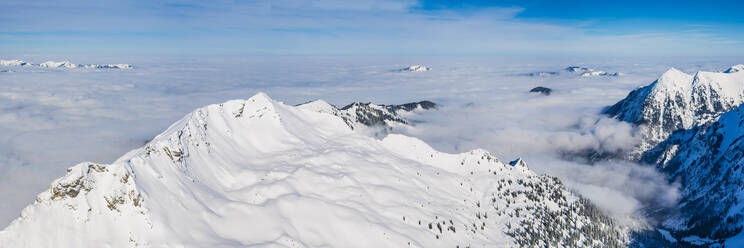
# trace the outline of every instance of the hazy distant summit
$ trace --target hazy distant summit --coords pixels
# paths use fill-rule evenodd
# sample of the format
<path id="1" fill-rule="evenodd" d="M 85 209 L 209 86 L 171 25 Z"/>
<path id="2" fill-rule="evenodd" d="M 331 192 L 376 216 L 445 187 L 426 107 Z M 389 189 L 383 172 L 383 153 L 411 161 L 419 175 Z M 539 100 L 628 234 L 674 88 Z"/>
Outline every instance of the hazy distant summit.
<path id="1" fill-rule="evenodd" d="M 431 69 L 432 68 L 421 65 L 413 65 L 406 67 L 398 70 L 398 71 L 403 72 L 423 72 L 431 70 Z"/>
<path id="2" fill-rule="evenodd" d="M 72 63 L 68 61 L 48 61 L 38 64 L 36 64 L 16 59 L 11 60 L 0 60 L 0 66 L 11 66 L 49 68 L 73 68 L 96 69 L 131 69 L 134 67 L 129 64 L 78 64 Z"/>
<path id="3" fill-rule="evenodd" d="M 608 72 L 600 70 L 596 70 L 591 68 L 578 66 L 569 66 L 564 68 L 562 73 L 558 71 L 541 71 L 531 72 L 520 74 L 521 76 L 538 77 L 546 77 L 562 75 L 578 75 L 582 77 L 594 77 L 598 76 L 607 77 L 613 77 L 622 76 L 624 73 L 616 72 Z"/>

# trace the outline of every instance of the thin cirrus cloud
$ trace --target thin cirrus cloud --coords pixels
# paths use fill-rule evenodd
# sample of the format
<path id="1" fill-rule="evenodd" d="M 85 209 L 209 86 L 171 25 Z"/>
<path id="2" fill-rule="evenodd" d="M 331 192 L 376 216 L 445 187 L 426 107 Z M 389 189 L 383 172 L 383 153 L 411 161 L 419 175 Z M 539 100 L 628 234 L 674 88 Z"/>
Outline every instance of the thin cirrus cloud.
<path id="1" fill-rule="evenodd" d="M 742 35 L 704 23 L 687 23 L 680 25 L 673 21 L 646 20 L 644 25 L 635 25 L 632 19 L 607 21 L 600 18 L 578 16 L 539 16 L 540 5 L 528 2 L 521 7 L 518 2 L 508 6 L 480 6 L 476 8 L 451 7 L 415 1 L 256 1 L 244 2 L 222 1 L 211 2 L 195 1 L 132 1 L 128 2 L 108 1 L 93 2 L 81 1 L 13 1 L 0 3 L 0 45 L 0 54 L 70 54 L 91 53 L 124 54 L 236 54 L 327 55 L 534 55 L 596 54 L 611 55 L 741 55 Z"/>

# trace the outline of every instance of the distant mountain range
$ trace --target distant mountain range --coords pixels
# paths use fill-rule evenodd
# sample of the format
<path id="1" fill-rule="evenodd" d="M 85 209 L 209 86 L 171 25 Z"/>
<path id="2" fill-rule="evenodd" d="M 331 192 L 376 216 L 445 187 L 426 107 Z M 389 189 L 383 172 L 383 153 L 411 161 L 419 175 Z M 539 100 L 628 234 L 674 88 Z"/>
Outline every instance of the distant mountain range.
<path id="1" fill-rule="evenodd" d="M 48 61 L 43 63 L 37 64 L 31 63 L 21 60 L 14 59 L 16 60 L 0 60 L 0 66 L 13 66 L 30 67 L 53 68 L 74 68 L 97 69 L 130 69 L 134 66 L 127 64 L 74 64 L 68 61 Z"/>
<path id="2" fill-rule="evenodd" d="M 619 72 L 612 72 L 612 73 L 604 71 L 592 69 L 591 68 L 576 66 L 569 66 L 563 69 L 564 73 L 568 73 L 570 75 L 578 75 L 582 77 L 594 77 L 598 76 L 609 77 L 613 77 L 622 76 L 623 74 Z M 558 71 L 539 71 L 537 72 L 532 72 L 520 74 L 524 76 L 535 77 L 542 77 L 557 76 L 562 73 Z"/>

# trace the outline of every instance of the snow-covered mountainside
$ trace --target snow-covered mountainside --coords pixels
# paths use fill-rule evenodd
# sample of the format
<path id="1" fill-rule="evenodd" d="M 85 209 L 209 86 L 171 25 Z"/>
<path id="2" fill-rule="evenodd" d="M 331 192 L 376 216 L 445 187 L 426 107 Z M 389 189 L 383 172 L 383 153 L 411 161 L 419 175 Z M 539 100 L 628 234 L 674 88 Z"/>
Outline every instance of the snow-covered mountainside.
<path id="1" fill-rule="evenodd" d="M 678 180 L 683 184 L 679 215 L 670 217 L 663 225 L 670 230 L 672 235 L 681 242 L 690 237 L 702 237 L 699 242 L 710 240 L 706 244 L 715 243 L 738 234 L 743 235 L 741 231 L 744 226 L 744 189 L 741 184 L 744 180 L 744 123 L 744 104 L 733 110 L 723 114 L 716 121 L 673 133 L 670 137 L 654 148 L 643 154 L 642 160 L 647 163 L 655 164 L 673 180 Z M 726 247 L 741 247 L 744 243 L 737 239 L 738 244 Z"/>
<path id="2" fill-rule="evenodd" d="M 300 108 L 334 115 L 342 118 L 347 125 L 352 129 L 356 130 L 369 127 L 373 128 L 379 128 L 378 135 L 387 135 L 395 125 L 405 125 L 412 124 L 405 117 L 416 111 L 437 109 L 437 105 L 430 101 L 413 102 L 399 105 L 380 105 L 368 103 L 355 102 L 341 108 L 340 109 L 322 100 L 317 100 L 305 103 L 296 106 Z"/>
<path id="3" fill-rule="evenodd" d="M 45 68 L 74 68 L 97 69 L 130 69 L 133 67 L 128 64 L 75 64 L 68 61 L 49 61 L 39 64 L 35 64 L 20 60 L 0 60 L 0 66 L 31 66 Z"/>
<path id="4" fill-rule="evenodd" d="M 399 69 L 399 71 L 404 72 L 422 72 L 432 70 L 430 69 L 432 68 L 421 65 L 414 65 Z"/>
<path id="5" fill-rule="evenodd" d="M 341 117 L 316 108 L 287 106 L 260 93 L 250 98 L 203 107 L 187 115 L 141 148 L 133 150 L 111 164 L 83 163 L 71 167 L 31 204 L 22 211 L 21 216 L 0 233 L 0 244 L 5 247 L 121 247 L 140 246 L 235 247 L 258 246 L 307 247 L 543 247 L 619 247 L 626 239 L 624 233 L 587 201 L 567 191 L 558 179 L 534 174 L 521 159 L 505 164 L 481 149 L 458 154 L 440 153 L 418 139 L 392 134 L 381 140 L 355 133 Z"/>
<path id="6" fill-rule="evenodd" d="M 721 73 L 700 71 L 694 75 L 690 75 L 673 68 L 671 68 L 650 85 L 633 90 L 627 97 L 604 111 L 608 115 L 621 120 L 644 126 L 642 133 L 644 138 L 639 151 L 644 151 L 651 148 L 668 137 L 672 132 L 682 129 L 688 129 L 711 121 L 721 114 L 736 107 L 744 101 L 744 72 Z"/>

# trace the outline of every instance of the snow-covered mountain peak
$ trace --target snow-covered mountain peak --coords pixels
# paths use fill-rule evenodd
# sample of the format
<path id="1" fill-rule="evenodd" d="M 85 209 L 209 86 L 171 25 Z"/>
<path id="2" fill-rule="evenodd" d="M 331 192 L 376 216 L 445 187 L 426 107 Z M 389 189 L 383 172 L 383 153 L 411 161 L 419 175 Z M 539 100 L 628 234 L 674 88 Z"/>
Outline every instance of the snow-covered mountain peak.
<path id="1" fill-rule="evenodd" d="M 52 68 L 76 68 L 79 66 L 76 64 L 74 64 L 68 61 L 47 61 L 38 65 L 41 67 Z"/>
<path id="2" fill-rule="evenodd" d="M 724 71 L 724 73 L 734 73 L 742 71 L 744 71 L 744 64 L 739 64 L 731 67 Z"/>
<path id="3" fill-rule="evenodd" d="M 666 71 L 657 79 L 657 83 L 656 87 L 673 88 L 689 88 L 691 85 L 691 81 L 693 77 L 692 75 L 683 72 L 675 68 L 671 68 Z"/>
<path id="4" fill-rule="evenodd" d="M 621 73 L 617 72 L 611 73 L 604 71 L 600 70 L 596 70 L 591 68 L 576 66 L 569 66 L 564 69 L 564 70 L 572 73 L 577 73 L 581 75 L 583 77 L 604 76 L 610 76 L 614 77 L 624 75 Z"/>
<path id="5" fill-rule="evenodd" d="M 126 154 L 112 164 L 83 163 L 72 167 L 46 191 L 0 234 L 0 244 L 12 247 L 137 247 L 234 247 L 257 246 L 302 247 L 451 247 L 482 246 L 513 247 L 517 246 L 612 247 L 621 246 L 627 237 L 605 216 L 585 200 L 571 193 L 555 178 L 538 175 L 524 167 L 505 165 L 483 150 L 454 154 L 438 152 L 420 140 L 402 135 L 390 135 L 381 141 L 352 131 L 342 117 L 284 104 L 273 100 L 262 93 L 250 98 L 205 106 L 188 114 L 144 146 Z"/>
<path id="6" fill-rule="evenodd" d="M 624 99 L 605 110 L 606 114 L 621 120 L 645 126 L 643 130 L 644 139 L 639 152 L 650 148 L 667 137 L 673 132 L 680 129 L 687 129 L 711 121 L 720 114 L 729 110 L 744 102 L 744 73 L 697 72 L 694 76 L 672 68 L 665 72 L 655 81 L 649 85 L 634 90 Z"/>
<path id="7" fill-rule="evenodd" d="M 0 66 L 26 66 L 31 64 L 27 62 L 22 60 L 14 59 L 12 60 L 0 60 Z"/>

